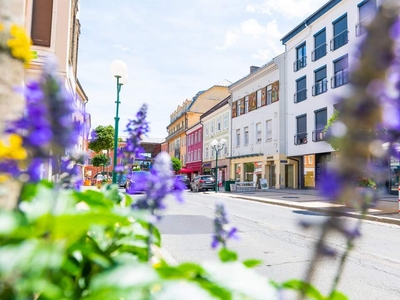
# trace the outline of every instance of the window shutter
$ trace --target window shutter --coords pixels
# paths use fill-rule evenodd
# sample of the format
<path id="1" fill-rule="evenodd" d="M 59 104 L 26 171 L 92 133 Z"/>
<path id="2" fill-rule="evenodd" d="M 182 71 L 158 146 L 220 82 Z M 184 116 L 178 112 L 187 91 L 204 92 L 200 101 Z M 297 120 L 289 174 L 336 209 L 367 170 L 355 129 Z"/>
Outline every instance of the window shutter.
<path id="1" fill-rule="evenodd" d="M 52 18 L 53 6 L 53 0 L 33 0 L 32 11 L 32 17 L 31 36 L 33 44 L 39 46 L 50 47 L 51 41 Z"/>

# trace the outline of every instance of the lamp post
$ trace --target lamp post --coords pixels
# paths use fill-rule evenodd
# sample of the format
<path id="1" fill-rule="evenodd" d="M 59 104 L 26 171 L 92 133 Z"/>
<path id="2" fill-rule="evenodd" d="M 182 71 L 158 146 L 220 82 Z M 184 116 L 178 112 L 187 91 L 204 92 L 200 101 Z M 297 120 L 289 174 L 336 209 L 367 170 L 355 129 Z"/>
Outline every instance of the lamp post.
<path id="1" fill-rule="evenodd" d="M 119 113 L 119 103 L 120 105 L 119 96 L 120 91 L 122 85 L 126 83 L 128 79 L 127 67 L 124 61 L 116 60 L 111 63 L 110 69 L 112 76 L 117 79 L 117 95 L 116 106 L 115 127 L 114 137 L 113 162 L 113 166 L 112 183 L 114 184 L 116 183 L 117 175 L 115 170 L 117 163 L 118 140 L 118 135 Z"/>
<path id="2" fill-rule="evenodd" d="M 215 193 L 219 192 L 218 191 L 218 155 L 221 150 L 226 146 L 226 140 L 224 139 L 222 139 L 218 142 L 217 140 L 213 140 L 211 143 L 211 148 L 215 151 L 216 155 L 216 159 L 215 174 L 216 178 L 215 187 Z"/>

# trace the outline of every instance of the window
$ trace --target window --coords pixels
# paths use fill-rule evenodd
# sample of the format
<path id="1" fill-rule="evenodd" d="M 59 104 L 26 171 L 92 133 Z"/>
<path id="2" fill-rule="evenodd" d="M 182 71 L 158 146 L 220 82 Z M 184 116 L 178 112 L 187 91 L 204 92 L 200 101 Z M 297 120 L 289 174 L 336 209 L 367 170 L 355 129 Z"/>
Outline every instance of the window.
<path id="1" fill-rule="evenodd" d="M 32 14 L 31 33 L 31 37 L 33 45 L 46 47 L 50 47 L 51 43 L 52 20 L 53 10 L 53 0 L 34 0 L 32 6 Z"/>
<path id="2" fill-rule="evenodd" d="M 346 84 L 349 82 L 348 61 L 348 56 L 346 55 L 338 59 L 333 62 L 334 66 L 334 75 L 331 79 L 331 88 L 336 88 Z"/>
<path id="3" fill-rule="evenodd" d="M 224 124 L 224 129 L 227 129 L 228 127 L 228 114 L 226 114 L 223 116 L 224 122 L 223 120 Z"/>
<path id="4" fill-rule="evenodd" d="M 261 143 L 261 138 L 262 140 L 261 133 L 261 123 L 257 123 L 256 126 L 256 141 L 257 143 Z"/>
<path id="5" fill-rule="evenodd" d="M 240 98 L 236 103 L 237 105 L 237 116 L 240 116 L 241 114 L 241 102 L 242 102 Z"/>
<path id="6" fill-rule="evenodd" d="M 209 136 L 209 123 L 206 123 L 205 128 L 206 132 L 206 136 Z"/>
<path id="7" fill-rule="evenodd" d="M 272 102 L 272 85 L 268 85 L 270 86 L 267 86 L 267 105 L 271 104 Z"/>
<path id="8" fill-rule="evenodd" d="M 268 142 L 272 141 L 272 120 L 267 120 L 266 123 L 266 142 Z"/>
<path id="9" fill-rule="evenodd" d="M 333 51 L 339 48 L 348 43 L 347 17 L 347 13 L 341 17 L 333 22 L 333 33 L 334 37 L 331 41 L 331 51 Z"/>
<path id="10" fill-rule="evenodd" d="M 248 113 L 249 111 L 249 96 L 246 96 L 245 99 L 245 109 L 244 113 Z"/>
<path id="11" fill-rule="evenodd" d="M 356 28 L 356 36 L 360 36 L 366 33 L 365 25 L 369 23 L 377 11 L 376 0 L 369 0 L 365 1 L 362 1 L 359 5 L 358 3 L 359 13 L 359 21 L 356 25 L 355 30 Z"/>
<path id="12" fill-rule="evenodd" d="M 198 160 L 201 160 L 201 151 L 202 150 L 198 149 Z"/>
<path id="13" fill-rule="evenodd" d="M 209 152 L 209 149 L 207 145 L 205 148 L 205 158 L 206 158 L 210 157 L 208 156 Z"/>
<path id="14" fill-rule="evenodd" d="M 293 68 L 295 72 L 305 67 L 307 62 L 306 59 L 306 43 L 304 43 L 296 47 L 296 61 L 294 62 L 294 66 Z"/>
<path id="15" fill-rule="evenodd" d="M 211 135 L 215 134 L 214 133 L 215 123 L 214 119 L 211 123 Z"/>
<path id="16" fill-rule="evenodd" d="M 198 142 L 200 143 L 202 140 L 202 132 L 201 128 L 198 132 Z"/>
<path id="17" fill-rule="evenodd" d="M 227 155 L 228 151 L 227 153 L 227 145 L 225 145 L 224 150 L 224 155 Z"/>
<path id="18" fill-rule="evenodd" d="M 249 129 L 250 128 L 246 127 L 244 129 L 244 144 L 247 145 L 249 144 Z"/>
<path id="19" fill-rule="evenodd" d="M 236 146 L 239 147 L 240 145 L 240 129 L 236 130 Z"/>
<path id="20" fill-rule="evenodd" d="M 217 120 L 217 132 L 220 132 L 221 130 L 221 117 L 218 117 Z"/>
<path id="21" fill-rule="evenodd" d="M 195 131 L 194 143 L 197 143 L 198 141 L 197 131 L 196 133 Z"/>
<path id="22" fill-rule="evenodd" d="M 314 35 L 314 49 L 312 52 L 312 61 L 315 61 L 323 57 L 327 54 L 326 34 L 326 30 L 325 28 L 323 29 Z"/>
<path id="23" fill-rule="evenodd" d="M 296 80 L 296 92 L 294 96 L 294 102 L 297 103 L 302 101 L 306 99 L 307 97 L 306 80 L 306 76 L 303 76 L 303 77 Z"/>
<path id="24" fill-rule="evenodd" d="M 297 133 L 294 137 L 294 143 L 295 145 L 299 145 L 307 143 L 307 122 L 306 115 L 304 115 L 296 117 Z"/>
<path id="25" fill-rule="evenodd" d="M 312 93 L 314 97 L 315 96 L 323 93 L 327 91 L 327 81 L 326 76 L 327 78 L 326 66 L 324 66 L 314 71 L 315 83 L 312 89 Z"/>
<path id="26" fill-rule="evenodd" d="M 316 142 L 324 140 L 325 134 L 324 130 L 326 125 L 327 125 L 327 110 L 325 107 L 324 109 L 318 110 L 314 112 L 315 114 L 315 129 L 313 132 L 313 141 Z"/>
<path id="27" fill-rule="evenodd" d="M 197 151 L 194 151 L 193 156 L 193 161 L 197 161 Z"/>
<path id="28" fill-rule="evenodd" d="M 257 108 L 261 107 L 261 103 L 262 91 L 260 90 L 258 90 L 256 94 Z"/>

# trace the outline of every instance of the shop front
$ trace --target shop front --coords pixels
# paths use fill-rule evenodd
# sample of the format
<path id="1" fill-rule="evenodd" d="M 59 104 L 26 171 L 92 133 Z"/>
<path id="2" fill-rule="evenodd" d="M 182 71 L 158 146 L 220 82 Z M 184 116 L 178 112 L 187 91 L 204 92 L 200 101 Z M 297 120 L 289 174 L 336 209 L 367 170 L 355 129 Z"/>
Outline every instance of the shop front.
<path id="1" fill-rule="evenodd" d="M 226 180 L 229 180 L 229 159 L 221 159 L 219 160 L 218 161 L 218 172 L 217 176 L 218 180 L 218 185 L 219 187 L 223 187 Z M 214 161 L 212 162 L 211 163 L 211 175 L 212 173 L 215 177 L 215 172 L 216 162 Z"/>

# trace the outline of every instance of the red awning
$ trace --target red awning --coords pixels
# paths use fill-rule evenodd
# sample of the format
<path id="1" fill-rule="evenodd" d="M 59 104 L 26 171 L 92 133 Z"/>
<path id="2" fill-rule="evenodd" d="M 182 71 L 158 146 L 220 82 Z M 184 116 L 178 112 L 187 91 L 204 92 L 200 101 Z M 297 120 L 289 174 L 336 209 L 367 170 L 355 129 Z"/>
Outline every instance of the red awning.
<path id="1" fill-rule="evenodd" d="M 193 173 L 193 170 L 188 168 L 181 168 L 181 170 L 179 170 L 179 173 Z"/>

